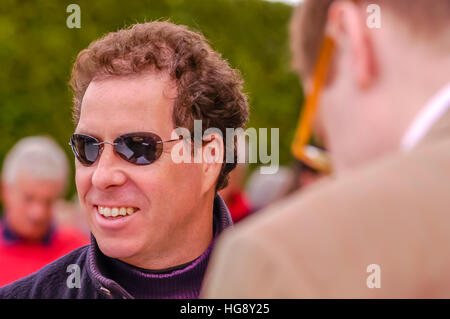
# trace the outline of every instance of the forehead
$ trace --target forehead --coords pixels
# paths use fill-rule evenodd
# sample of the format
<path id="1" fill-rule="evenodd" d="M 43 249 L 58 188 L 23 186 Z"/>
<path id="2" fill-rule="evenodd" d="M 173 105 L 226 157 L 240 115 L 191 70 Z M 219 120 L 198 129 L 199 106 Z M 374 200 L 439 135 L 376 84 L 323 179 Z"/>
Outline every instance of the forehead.
<path id="1" fill-rule="evenodd" d="M 149 131 L 164 134 L 171 131 L 173 127 L 172 115 L 174 102 L 176 97 L 176 86 L 166 73 L 156 73 L 152 72 L 138 75 L 114 77 L 109 77 L 92 81 L 86 90 L 81 107 L 80 119 L 76 131 L 80 133 L 90 134 L 102 138 L 113 138 L 121 134 L 140 131 Z"/>
<path id="2" fill-rule="evenodd" d="M 26 170 L 20 172 L 17 176 L 16 187 L 19 191 L 25 194 L 32 195 L 43 198 L 51 198 L 58 197 L 62 193 L 64 182 L 62 179 L 44 179 L 34 176 L 32 172 L 27 172 Z"/>

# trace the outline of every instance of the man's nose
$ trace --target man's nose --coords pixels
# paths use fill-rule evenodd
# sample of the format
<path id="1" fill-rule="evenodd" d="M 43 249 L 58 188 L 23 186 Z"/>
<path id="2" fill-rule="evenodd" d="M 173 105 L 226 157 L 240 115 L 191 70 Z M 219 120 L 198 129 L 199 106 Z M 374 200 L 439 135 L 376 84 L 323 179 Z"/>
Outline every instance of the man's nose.
<path id="1" fill-rule="evenodd" d="M 50 215 L 51 211 L 51 207 L 44 201 L 39 201 L 35 200 L 29 208 L 28 216 L 32 218 L 32 219 L 36 221 L 45 219 Z"/>
<path id="2" fill-rule="evenodd" d="M 109 144 L 105 144 L 101 153 L 97 161 L 94 172 L 92 176 L 92 182 L 93 186 L 104 191 L 110 187 L 117 186 L 124 184 L 126 180 L 126 176 L 121 169 L 121 165 L 123 161 L 114 151 L 113 146 Z"/>

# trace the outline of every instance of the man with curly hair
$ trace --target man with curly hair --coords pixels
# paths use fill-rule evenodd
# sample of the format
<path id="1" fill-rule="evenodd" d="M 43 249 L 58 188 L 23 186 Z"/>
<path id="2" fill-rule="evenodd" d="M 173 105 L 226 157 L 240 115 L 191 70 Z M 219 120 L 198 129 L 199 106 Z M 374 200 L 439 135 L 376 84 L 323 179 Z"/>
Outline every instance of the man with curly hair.
<path id="1" fill-rule="evenodd" d="M 76 184 L 80 201 L 92 233 L 91 243 L 65 256 L 35 273 L 0 290 L 0 298 L 194 298 L 198 296 L 211 251 L 217 236 L 232 223 L 227 208 L 216 192 L 227 185 L 227 175 L 237 164 L 224 161 L 225 152 L 226 128 L 244 128 L 248 118 L 248 106 L 240 75 L 211 48 L 203 36 L 184 27 L 167 22 L 149 22 L 111 33 L 92 43 L 77 55 L 70 82 L 74 95 L 74 117 L 76 129 L 69 142 L 76 158 Z M 174 136 L 174 129 L 182 127 L 194 133 L 194 120 L 201 120 L 203 137 L 200 141 Z M 177 155 L 211 154 L 214 159 L 175 162 L 172 155 L 175 148 Z M 216 133 L 208 133 L 210 128 L 216 128 Z"/>

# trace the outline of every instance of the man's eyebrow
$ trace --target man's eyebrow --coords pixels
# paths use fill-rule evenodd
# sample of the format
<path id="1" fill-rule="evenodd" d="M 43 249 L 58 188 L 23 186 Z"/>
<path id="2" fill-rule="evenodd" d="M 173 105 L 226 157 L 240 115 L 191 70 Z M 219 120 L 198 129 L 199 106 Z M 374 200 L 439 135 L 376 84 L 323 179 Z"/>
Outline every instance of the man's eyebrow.
<path id="1" fill-rule="evenodd" d="M 97 138 L 98 139 L 99 139 L 98 135 L 89 131 L 90 130 L 80 129 L 75 129 L 74 134 L 81 134 L 86 135 Z"/>

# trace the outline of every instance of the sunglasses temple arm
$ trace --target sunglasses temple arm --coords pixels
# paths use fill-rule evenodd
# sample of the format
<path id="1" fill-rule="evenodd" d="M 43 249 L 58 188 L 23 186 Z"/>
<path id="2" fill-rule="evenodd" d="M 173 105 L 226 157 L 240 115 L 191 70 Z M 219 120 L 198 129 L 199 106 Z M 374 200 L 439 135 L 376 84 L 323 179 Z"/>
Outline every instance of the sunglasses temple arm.
<path id="1" fill-rule="evenodd" d="M 169 140 L 161 141 L 156 142 L 158 143 L 164 143 L 177 141 L 185 139 L 182 137 L 184 136 L 180 136 L 179 138 Z M 214 134 L 209 141 L 202 141 L 208 143 L 214 140 L 215 138 Z"/>
<path id="2" fill-rule="evenodd" d="M 334 41 L 330 38 L 326 36 L 323 41 L 320 55 L 315 70 L 313 87 L 312 91 L 306 99 L 300 116 L 294 140 L 291 146 L 292 152 L 296 158 L 302 160 L 304 156 L 304 148 L 310 139 L 314 117 L 316 110 L 320 93 L 327 76 L 327 72 L 334 49 Z"/>
<path id="3" fill-rule="evenodd" d="M 181 136 L 175 139 L 168 140 L 162 141 L 157 141 L 158 144 L 162 143 L 166 143 L 171 142 L 178 141 L 183 139 L 183 136 Z"/>

